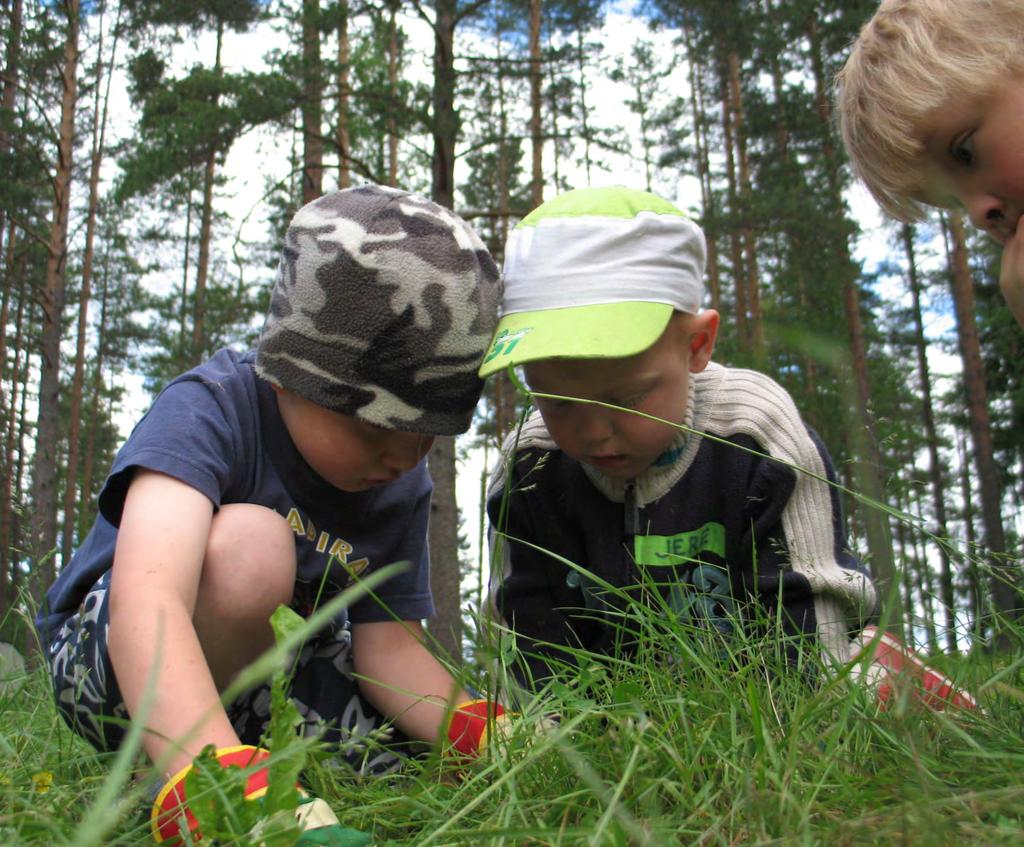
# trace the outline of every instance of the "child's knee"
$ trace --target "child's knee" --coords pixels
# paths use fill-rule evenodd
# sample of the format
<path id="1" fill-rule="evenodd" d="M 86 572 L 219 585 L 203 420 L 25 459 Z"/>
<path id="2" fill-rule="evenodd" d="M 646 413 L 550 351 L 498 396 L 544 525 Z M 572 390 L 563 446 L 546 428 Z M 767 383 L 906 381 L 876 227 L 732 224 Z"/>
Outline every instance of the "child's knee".
<path id="1" fill-rule="evenodd" d="M 251 608 L 255 611 L 273 610 L 277 605 L 290 602 L 294 588 L 296 569 L 294 534 L 284 518 L 271 509 L 253 504 L 229 504 L 221 507 L 214 517 L 208 541 L 200 588 L 200 602 L 212 600 L 208 595 L 212 592 L 241 610 Z"/>

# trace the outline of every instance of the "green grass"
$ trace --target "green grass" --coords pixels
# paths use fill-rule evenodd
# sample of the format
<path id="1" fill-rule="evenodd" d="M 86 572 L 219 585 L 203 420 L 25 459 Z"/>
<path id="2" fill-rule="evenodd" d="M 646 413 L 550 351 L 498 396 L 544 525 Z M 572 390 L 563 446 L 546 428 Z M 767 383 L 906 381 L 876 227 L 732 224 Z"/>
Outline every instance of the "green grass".
<path id="1" fill-rule="evenodd" d="M 960 845 L 1024 844 L 1024 655 L 939 657 L 933 661 L 977 694 L 982 713 L 930 713 L 908 698 L 881 712 L 870 693 L 840 678 L 818 685 L 808 684 L 807 674 L 783 667 L 771 643 L 708 643 L 665 617 L 653 615 L 642 623 L 649 635 L 643 653 L 630 662 L 595 662 L 584 656 L 582 674 L 525 702 L 521 729 L 497 753 L 457 774 L 435 754 L 410 763 L 402 775 L 364 779 L 324 758 L 307 766 L 304 780 L 334 808 L 343 824 L 372 833 L 376 845 L 608 845 Z M 0 839 L 4 845 L 149 845 L 148 807 L 143 788 L 134 788 L 128 770 L 74 738 L 57 716 L 44 672 L 34 666 L 16 691 L 0 698 Z M 563 716 L 557 729 L 536 734 L 536 718 L 551 711 Z M 471 682 L 487 685 L 487 676 L 476 667 Z M 481 644 L 480 655 L 510 655 Z"/>

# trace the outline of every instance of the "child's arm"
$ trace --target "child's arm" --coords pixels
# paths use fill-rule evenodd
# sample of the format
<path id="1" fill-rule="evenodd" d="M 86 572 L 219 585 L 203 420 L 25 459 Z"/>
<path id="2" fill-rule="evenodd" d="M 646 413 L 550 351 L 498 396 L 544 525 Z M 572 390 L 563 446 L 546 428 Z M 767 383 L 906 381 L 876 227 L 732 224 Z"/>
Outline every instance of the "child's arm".
<path id="1" fill-rule="evenodd" d="M 424 645 L 424 631 L 418 621 L 386 621 L 352 624 L 352 649 L 354 669 L 361 678 L 359 682 L 362 693 L 383 714 L 394 719 L 397 726 L 409 737 L 433 743 L 438 740 L 450 706 L 472 699 Z"/>
<path id="2" fill-rule="evenodd" d="M 1018 220 L 1015 234 L 1008 240 L 1004 246 L 1001 263 L 1000 288 L 1012 314 L 1020 325 L 1024 328 L 1024 214 Z"/>
<path id="3" fill-rule="evenodd" d="M 186 766 L 207 742 L 224 748 L 240 743 L 219 701 L 218 692 L 192 622 L 213 512 L 211 501 L 198 491 L 171 477 L 150 471 L 137 471 L 128 489 L 119 530 L 111 581 L 109 648 L 111 662 L 128 712 L 135 717 L 146 694 L 147 680 L 155 663 L 159 661 L 151 707 L 144 720 L 151 731 L 144 736 L 144 750 L 168 777 Z M 182 739 L 203 718 L 202 731 Z"/>

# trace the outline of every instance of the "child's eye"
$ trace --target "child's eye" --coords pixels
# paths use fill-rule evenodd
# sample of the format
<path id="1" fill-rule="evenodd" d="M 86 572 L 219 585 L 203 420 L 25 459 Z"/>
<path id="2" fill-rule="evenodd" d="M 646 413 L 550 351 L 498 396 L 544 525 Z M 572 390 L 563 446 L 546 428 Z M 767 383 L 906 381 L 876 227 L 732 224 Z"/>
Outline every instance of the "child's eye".
<path id="1" fill-rule="evenodd" d="M 963 166 L 969 166 L 973 163 L 975 154 L 974 148 L 973 131 L 965 135 L 955 138 L 950 146 L 950 153 L 954 161 Z"/>
<path id="2" fill-rule="evenodd" d="M 572 405 L 572 401 L 564 399 L 558 399 L 546 397 L 539 397 L 535 395 L 533 398 L 538 407 L 545 411 L 551 412 L 556 411 L 563 411 L 567 409 Z"/>
<path id="3" fill-rule="evenodd" d="M 371 437 L 378 437 L 385 434 L 394 432 L 394 431 L 373 422 L 360 420 L 360 422 L 363 426 L 363 430 Z"/>
<path id="4" fill-rule="evenodd" d="M 647 390 L 643 390 L 616 400 L 612 404 L 627 409 L 634 409 L 641 404 L 647 394 Z"/>

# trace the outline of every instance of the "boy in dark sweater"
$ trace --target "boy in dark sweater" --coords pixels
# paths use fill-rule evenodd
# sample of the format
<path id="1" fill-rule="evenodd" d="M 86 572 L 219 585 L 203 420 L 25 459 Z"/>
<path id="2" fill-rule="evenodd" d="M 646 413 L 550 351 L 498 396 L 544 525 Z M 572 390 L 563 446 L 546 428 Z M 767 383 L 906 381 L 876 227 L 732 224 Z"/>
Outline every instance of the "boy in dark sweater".
<path id="1" fill-rule="evenodd" d="M 861 647 L 853 639 L 876 606 L 875 588 L 849 550 L 830 458 L 817 435 L 803 423 L 790 395 L 766 375 L 711 363 L 720 318 L 714 310 L 701 310 L 706 243 L 701 229 L 673 205 L 653 195 L 623 188 L 575 190 L 545 203 L 522 220 L 509 237 L 505 257 L 502 317 L 480 375 L 520 364 L 538 410 L 508 440 L 487 496 L 495 563 L 490 595 L 499 618 L 514 632 L 524 660 L 519 681 L 532 688 L 575 662 L 573 647 L 600 654 L 631 652 L 630 604 L 641 602 L 724 636 L 747 623 L 779 621 L 786 635 L 816 641 L 835 662 L 849 662 Z"/>

